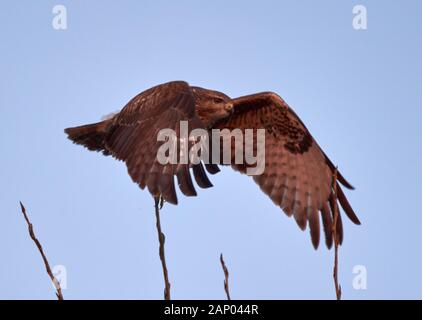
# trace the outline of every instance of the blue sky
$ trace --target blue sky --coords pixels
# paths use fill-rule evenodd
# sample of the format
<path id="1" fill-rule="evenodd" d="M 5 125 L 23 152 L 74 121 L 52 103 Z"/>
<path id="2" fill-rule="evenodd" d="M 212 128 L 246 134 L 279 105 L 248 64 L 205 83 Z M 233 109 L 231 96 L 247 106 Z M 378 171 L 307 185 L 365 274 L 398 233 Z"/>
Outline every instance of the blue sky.
<path id="1" fill-rule="evenodd" d="M 345 240 L 340 250 L 340 281 L 345 299 L 422 298 L 421 211 L 418 201 L 422 195 L 419 182 L 422 177 L 420 135 L 422 79 L 420 1 L 176 1 L 4 1 L 0 13 L 0 106 L 1 110 L 0 143 L 1 148 L 0 185 L 0 299 L 55 299 L 38 252 L 28 236 L 17 202 L 23 201 L 52 265 L 65 265 L 68 284 L 63 296 L 69 299 L 162 299 L 163 287 L 152 198 L 131 182 L 124 164 L 71 144 L 62 132 L 65 127 L 98 121 L 103 115 L 119 109 L 137 93 L 159 83 L 180 79 L 192 84 L 222 91 L 233 97 L 268 90 L 279 93 L 300 116 L 324 150 L 357 189 L 346 193 L 363 224 L 357 227 L 344 218 Z M 317 252 L 312 247 L 308 232 L 304 232 L 263 194 L 250 178 L 226 168 L 212 178 L 215 188 L 200 191 L 198 198 L 180 198 L 179 206 L 166 205 L 162 212 L 162 225 L 167 238 L 166 249 L 173 299 L 224 299 L 223 275 L 218 254 L 223 253 L 230 272 L 231 296 L 236 299 L 335 299 L 332 277 L 333 252 L 321 246 Z M 358 31 L 352 27 L 352 7 L 364 4 L 368 11 L 368 31 Z M 66 5 L 68 29 L 59 31 L 52 28 L 52 8 L 57 4 Z M 352 285 L 356 264 L 367 268 L 367 290 L 355 290 Z"/>

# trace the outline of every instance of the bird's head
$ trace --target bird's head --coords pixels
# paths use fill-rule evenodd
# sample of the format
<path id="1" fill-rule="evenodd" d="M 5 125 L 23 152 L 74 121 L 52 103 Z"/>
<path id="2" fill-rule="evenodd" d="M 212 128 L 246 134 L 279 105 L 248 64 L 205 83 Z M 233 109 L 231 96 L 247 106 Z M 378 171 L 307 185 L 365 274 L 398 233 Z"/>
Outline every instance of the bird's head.
<path id="1" fill-rule="evenodd" d="M 195 97 L 195 108 L 197 116 L 202 120 L 205 125 L 209 128 L 217 121 L 229 117 L 233 112 L 233 104 L 232 99 L 223 93 L 198 87 L 192 87 L 193 92 Z"/>

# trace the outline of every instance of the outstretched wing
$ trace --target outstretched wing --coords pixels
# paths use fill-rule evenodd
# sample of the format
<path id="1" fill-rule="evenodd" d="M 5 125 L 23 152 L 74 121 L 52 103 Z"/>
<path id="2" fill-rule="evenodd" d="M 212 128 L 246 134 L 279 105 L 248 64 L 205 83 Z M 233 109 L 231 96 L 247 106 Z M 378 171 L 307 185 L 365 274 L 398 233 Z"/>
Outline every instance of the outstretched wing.
<path id="1" fill-rule="evenodd" d="M 119 114 L 114 117 L 106 135 L 104 144 L 107 151 L 116 158 L 125 162 L 130 176 L 143 190 L 146 186 L 153 197 L 161 194 L 166 201 L 177 205 L 177 198 L 174 185 L 174 177 L 176 176 L 178 184 L 182 192 L 188 196 L 195 196 L 196 192 L 190 174 L 189 169 L 191 166 L 197 183 L 201 187 L 206 188 L 212 186 L 201 164 L 194 165 L 184 164 L 160 164 L 157 158 L 157 152 L 162 143 L 157 140 L 158 133 L 163 129 L 172 129 L 180 139 L 180 121 L 188 121 L 189 134 L 192 129 L 205 127 L 195 113 L 195 101 L 189 85 L 185 82 L 177 81 L 160 85 L 143 92 L 132 99 L 122 110 Z"/>
<path id="2" fill-rule="evenodd" d="M 313 245 L 316 249 L 319 245 L 320 231 L 320 220 L 319 216 L 321 213 L 327 247 L 331 247 L 333 242 L 332 229 L 333 218 L 331 205 L 333 205 L 332 180 L 335 168 L 331 162 L 318 145 L 300 119 L 278 95 L 268 92 L 238 98 L 234 100 L 234 113 L 228 120 L 224 120 L 216 124 L 214 128 L 232 130 L 238 128 L 242 130 L 249 129 L 254 129 L 254 141 L 256 142 L 256 129 L 265 129 L 265 171 L 260 175 L 252 177 L 264 193 L 268 195 L 276 205 L 280 206 L 288 216 L 294 216 L 297 223 L 302 230 L 306 229 L 308 221 Z M 348 217 L 356 224 L 360 223 L 339 185 L 338 187 L 338 199 Z M 236 159 L 232 158 L 232 168 L 246 174 L 247 164 L 234 164 Z M 354 188 L 338 173 L 338 181 L 350 189 Z M 342 243 L 343 234 L 341 218 L 336 227 Z M 231 144 L 233 158 L 235 154 L 235 143 Z"/>

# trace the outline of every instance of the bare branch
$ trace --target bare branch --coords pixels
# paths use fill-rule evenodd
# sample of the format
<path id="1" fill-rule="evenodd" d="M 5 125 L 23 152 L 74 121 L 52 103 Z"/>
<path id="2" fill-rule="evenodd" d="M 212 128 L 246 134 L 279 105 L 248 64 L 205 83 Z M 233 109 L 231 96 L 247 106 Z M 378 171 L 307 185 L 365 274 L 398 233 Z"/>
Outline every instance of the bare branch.
<path id="1" fill-rule="evenodd" d="M 170 284 L 168 276 L 168 272 L 166 264 L 165 253 L 165 246 L 164 248 L 165 240 L 165 236 L 162 231 L 161 227 L 160 216 L 160 210 L 163 206 L 163 199 L 160 197 L 155 197 L 155 205 L 156 225 L 158 234 L 159 244 L 159 254 L 162 265 L 163 272 L 165 284 L 164 295 L 164 299 L 166 300 L 170 300 Z"/>
<path id="2" fill-rule="evenodd" d="M 47 258 L 44 252 L 43 248 L 41 244 L 34 233 L 33 226 L 28 217 L 24 205 L 20 201 L 21 210 L 26 221 L 28 226 L 29 235 L 36 245 L 41 255 L 45 265 L 46 271 L 54 285 L 56 289 L 56 295 L 58 299 L 59 300 L 63 300 L 62 290 L 60 284 L 60 283 L 57 279 L 53 274 L 51 269 Z"/>
<path id="3" fill-rule="evenodd" d="M 333 224 L 332 228 L 334 240 L 335 248 L 334 266 L 333 271 L 333 277 L 334 281 L 337 300 L 341 300 L 341 287 L 338 281 L 338 253 L 339 241 L 339 237 L 337 233 L 337 225 L 339 213 L 338 209 L 337 198 L 337 168 L 336 168 L 333 175 L 333 181 L 332 190 L 334 199 L 333 200 Z"/>
<path id="4" fill-rule="evenodd" d="M 227 300 L 231 300 L 229 289 L 228 281 L 229 275 L 229 273 L 224 261 L 223 256 L 223 254 L 220 255 L 220 260 L 225 277 L 224 284 L 224 288 L 227 296 Z"/>

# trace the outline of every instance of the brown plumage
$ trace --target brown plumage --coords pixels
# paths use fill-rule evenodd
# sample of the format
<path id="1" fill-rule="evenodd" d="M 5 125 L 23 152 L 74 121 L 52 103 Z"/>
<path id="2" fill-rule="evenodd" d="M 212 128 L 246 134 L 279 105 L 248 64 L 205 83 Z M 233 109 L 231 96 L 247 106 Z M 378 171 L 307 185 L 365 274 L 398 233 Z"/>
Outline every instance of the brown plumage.
<path id="1" fill-rule="evenodd" d="M 312 242 L 315 248 L 319 246 L 320 230 L 320 214 L 325 237 L 326 244 L 329 249 L 333 244 L 332 227 L 333 215 L 332 178 L 335 167 L 320 148 L 298 116 L 277 94 L 269 92 L 260 93 L 233 99 L 222 93 L 197 87 L 193 87 L 182 81 L 174 81 L 151 88 L 134 97 L 120 112 L 111 118 L 98 123 L 65 129 L 71 140 L 86 147 L 90 150 L 103 152 L 125 162 L 130 176 L 143 190 L 146 186 L 153 196 L 161 195 L 166 201 L 174 204 L 178 203 L 174 181 L 176 179 L 181 192 L 187 196 L 197 196 L 190 172 L 192 171 L 196 184 L 202 188 L 212 187 L 206 173 L 214 174 L 219 171 L 217 164 L 195 164 L 160 164 L 155 157 L 161 144 L 157 140 L 157 134 L 162 129 L 171 128 L 179 135 L 179 121 L 187 121 L 189 125 L 189 132 L 196 128 L 210 129 L 239 129 L 243 132 L 247 129 L 265 129 L 265 169 L 263 173 L 252 177 L 267 196 L 289 216 L 293 216 L 302 231 L 309 224 Z M 361 224 L 339 185 L 338 187 L 338 200 L 347 216 L 356 224 Z M 245 174 L 248 164 L 235 164 L 234 151 L 235 144 L 231 143 L 231 166 L 235 170 Z M 338 181 L 348 189 L 354 189 L 339 172 Z M 343 230 L 340 218 L 336 227 L 341 241 L 343 238 Z"/>

